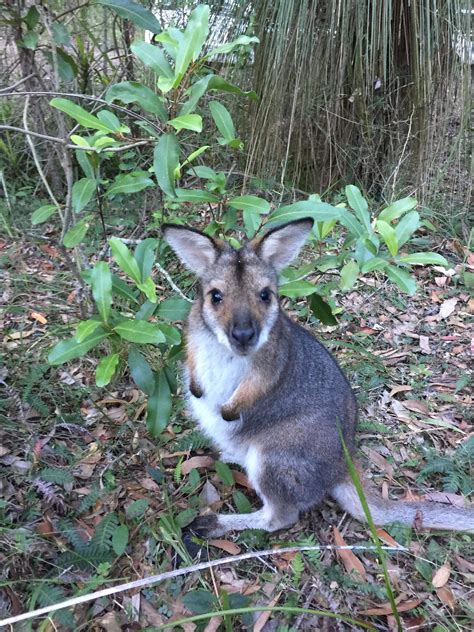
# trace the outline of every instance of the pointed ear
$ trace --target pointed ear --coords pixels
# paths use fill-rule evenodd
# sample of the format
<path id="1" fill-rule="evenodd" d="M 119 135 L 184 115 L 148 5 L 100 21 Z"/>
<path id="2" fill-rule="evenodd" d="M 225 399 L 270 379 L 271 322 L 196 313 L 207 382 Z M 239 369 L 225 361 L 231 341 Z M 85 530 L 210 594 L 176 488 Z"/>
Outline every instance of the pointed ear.
<path id="1" fill-rule="evenodd" d="M 218 247 L 212 238 L 194 229 L 178 225 L 168 224 L 164 224 L 162 227 L 164 237 L 186 267 L 199 276 L 202 276 L 207 268 L 215 262 L 218 254 Z"/>
<path id="2" fill-rule="evenodd" d="M 259 257 L 279 271 L 285 267 L 294 259 L 305 242 L 313 226 L 314 222 L 313 218 L 304 218 L 284 225 L 269 231 L 256 245 L 255 250 Z"/>

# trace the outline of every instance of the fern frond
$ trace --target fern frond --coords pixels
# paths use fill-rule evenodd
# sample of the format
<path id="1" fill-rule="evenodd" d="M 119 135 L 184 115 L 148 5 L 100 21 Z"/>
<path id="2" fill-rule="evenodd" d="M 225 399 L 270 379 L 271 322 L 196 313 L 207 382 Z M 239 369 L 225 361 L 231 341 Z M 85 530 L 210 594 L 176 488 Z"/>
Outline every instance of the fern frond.
<path id="1" fill-rule="evenodd" d="M 69 471 L 65 469 L 53 468 L 45 468 L 38 473 L 38 478 L 46 482 L 64 486 L 68 484 L 72 485 L 75 481 L 74 477 Z"/>
<path id="2" fill-rule="evenodd" d="M 90 547 L 96 547 L 100 551 L 109 551 L 112 547 L 112 537 L 119 523 L 117 515 L 114 513 L 110 513 L 105 516 L 97 527 L 93 536 L 90 542 Z"/>

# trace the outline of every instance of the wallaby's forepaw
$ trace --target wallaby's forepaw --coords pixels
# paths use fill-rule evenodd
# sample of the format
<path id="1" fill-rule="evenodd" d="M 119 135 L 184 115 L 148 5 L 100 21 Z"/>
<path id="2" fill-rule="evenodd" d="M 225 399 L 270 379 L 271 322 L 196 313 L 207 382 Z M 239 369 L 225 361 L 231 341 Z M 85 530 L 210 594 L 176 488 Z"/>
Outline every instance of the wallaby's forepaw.
<path id="1" fill-rule="evenodd" d="M 189 387 L 189 389 L 192 395 L 197 398 L 201 398 L 203 395 L 203 391 L 199 385 L 193 380 L 191 380 Z"/>
<path id="2" fill-rule="evenodd" d="M 189 530 L 199 537 L 206 539 L 214 537 L 221 534 L 219 527 L 218 515 L 214 513 L 209 513 L 205 515 L 197 517 L 189 526 Z"/>
<path id="3" fill-rule="evenodd" d="M 227 422 L 238 420 L 240 419 L 240 414 L 239 412 L 234 406 L 230 405 L 225 405 L 221 407 L 221 415 L 225 421 L 229 421 Z"/>

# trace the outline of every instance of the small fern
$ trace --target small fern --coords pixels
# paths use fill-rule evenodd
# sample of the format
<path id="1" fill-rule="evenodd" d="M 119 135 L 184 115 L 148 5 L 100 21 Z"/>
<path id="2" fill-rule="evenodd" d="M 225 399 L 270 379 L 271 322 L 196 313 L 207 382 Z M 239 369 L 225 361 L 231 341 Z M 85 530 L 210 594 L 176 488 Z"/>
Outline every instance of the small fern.
<path id="1" fill-rule="evenodd" d="M 178 484 L 181 482 L 182 476 L 182 471 L 183 457 L 181 457 L 175 467 L 174 474 L 173 472 L 173 477 L 174 481 Z"/>
<path id="2" fill-rule="evenodd" d="M 197 450 L 210 447 L 211 443 L 209 439 L 202 433 L 198 430 L 194 429 L 180 437 L 175 443 L 176 451 L 186 451 Z"/>
<path id="3" fill-rule="evenodd" d="M 63 588 L 54 584 L 43 582 L 39 588 L 36 595 L 39 605 L 43 607 L 55 604 L 65 600 L 67 597 Z M 66 629 L 71 630 L 77 629 L 71 609 L 66 608 L 57 611 L 51 615 L 52 619 Z"/>
<path id="4" fill-rule="evenodd" d="M 300 584 L 302 575 L 305 567 L 303 557 L 301 552 L 297 552 L 294 557 L 292 561 L 293 581 L 293 585 L 297 588 Z"/>
<path id="5" fill-rule="evenodd" d="M 472 494 L 473 490 L 472 463 L 474 459 L 474 436 L 471 436 L 455 450 L 452 454 L 445 456 L 440 456 L 432 451 L 428 452 L 427 461 L 425 465 L 417 476 L 417 481 L 423 483 L 433 475 L 441 475 L 441 480 L 444 491 L 454 493 L 461 492 L 466 495 Z"/>
<path id="6" fill-rule="evenodd" d="M 82 514 L 94 507 L 96 503 L 101 496 L 102 492 L 99 487 L 95 486 L 91 490 L 87 495 L 83 497 L 79 505 L 78 512 Z"/>
<path id="7" fill-rule="evenodd" d="M 67 485 L 73 485 L 75 481 L 74 477 L 69 471 L 65 469 L 53 468 L 46 468 L 40 471 L 37 478 L 50 483 L 54 483 L 58 485 L 62 485 L 64 487 Z"/>
<path id="8" fill-rule="evenodd" d="M 104 551 L 109 551 L 112 547 L 112 537 L 119 524 L 117 515 L 114 513 L 110 513 L 105 516 L 96 528 L 94 535 L 90 542 L 90 547 L 98 547 L 99 550 Z"/>

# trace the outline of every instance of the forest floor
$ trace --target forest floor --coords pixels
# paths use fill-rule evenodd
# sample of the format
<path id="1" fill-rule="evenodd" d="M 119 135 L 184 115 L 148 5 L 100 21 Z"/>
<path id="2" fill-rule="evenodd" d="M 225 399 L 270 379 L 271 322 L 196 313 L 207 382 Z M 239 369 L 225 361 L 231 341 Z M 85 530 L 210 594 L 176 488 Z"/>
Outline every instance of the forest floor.
<path id="1" fill-rule="evenodd" d="M 53 368 L 46 361 L 47 352 L 78 318 L 74 284 L 57 249 L 46 243 L 0 241 L 0 327 L 4 357 L 0 373 L 0 563 L 0 619 L 77 595 L 196 563 L 181 542 L 182 529 L 206 506 L 244 512 L 259 503 L 243 473 L 216 460 L 211 447 L 195 429 L 178 391 L 171 423 L 157 441 L 146 432 L 143 394 L 123 380 L 104 392 L 94 386 L 94 357 Z M 355 389 L 360 404 L 359 453 L 366 474 L 385 497 L 412 499 L 423 498 L 450 505 L 461 505 L 472 490 L 474 445 L 469 367 L 473 351 L 472 318 L 474 302 L 462 280 L 462 270 L 474 271 L 474 256 L 453 240 L 438 246 L 454 266 L 449 270 L 416 268 L 420 291 L 413 299 L 402 295 L 392 285 L 368 283 L 339 299 L 345 310 L 336 329 L 303 320 L 339 359 Z M 227 563 L 210 570 L 185 574 L 149 587 L 112 596 L 56 613 L 41 629 L 122 630 L 158 629 L 275 631 L 361 629 L 365 623 L 380 629 L 396 630 L 378 555 L 371 550 L 370 530 L 343 513 L 333 502 L 326 501 L 288 530 L 271 535 L 253 530 L 208 543 L 200 557 L 214 559 L 254 550 L 306 544 L 367 546 L 367 550 L 294 553 Z M 390 580 L 404 630 L 469 630 L 473 619 L 474 540 L 472 535 L 428 532 L 394 525 L 378 531 L 383 544 L 405 546 L 407 551 L 386 553 Z M 226 614 L 226 609 L 254 607 L 298 607 L 322 610 L 359 621 L 351 623 L 312 614 L 263 611 L 259 613 Z M 204 621 L 173 623 L 191 615 L 215 612 Z M 302 319 L 304 300 L 290 304 L 293 315 Z M 165 296 L 170 288 L 159 286 Z"/>

